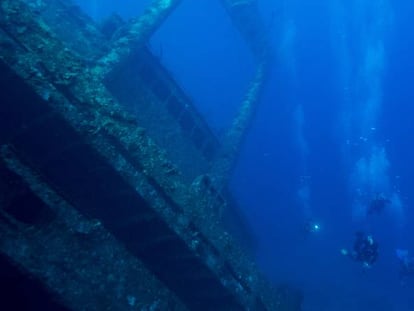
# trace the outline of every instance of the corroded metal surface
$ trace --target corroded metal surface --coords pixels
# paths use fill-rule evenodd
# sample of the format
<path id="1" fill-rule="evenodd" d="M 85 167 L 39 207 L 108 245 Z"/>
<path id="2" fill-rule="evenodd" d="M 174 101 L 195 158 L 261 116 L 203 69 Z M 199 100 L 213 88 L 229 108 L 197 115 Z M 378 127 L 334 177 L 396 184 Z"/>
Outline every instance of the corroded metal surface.
<path id="1" fill-rule="evenodd" d="M 49 227 L 38 229 L 35 234 L 29 237 L 27 231 L 8 225 L 21 222 L 11 203 L 2 205 L 1 227 L 8 236 L 2 235 L 2 252 L 6 252 L 8 243 L 32 246 L 37 259 L 53 255 L 37 248 L 47 238 L 45 230 L 50 227 L 55 239 L 50 240 L 56 259 L 65 257 L 67 250 L 59 248 L 59 239 L 67 239 L 75 249 L 83 247 L 75 236 L 76 232 L 85 230 L 92 233 L 89 249 L 95 247 L 102 257 L 101 266 L 113 258 L 99 244 L 108 245 L 116 254 L 116 262 L 124 261 L 130 263 L 131 273 L 142 273 L 148 281 L 148 290 L 157 288 L 163 304 L 174 301 L 175 311 L 187 307 L 194 310 L 299 310 L 291 304 L 293 291 L 272 288 L 261 278 L 256 268 L 247 258 L 222 226 L 219 213 L 227 204 L 226 199 L 207 175 L 201 175 L 190 182 L 170 158 L 162 145 L 156 142 L 136 118 L 125 110 L 122 103 L 104 83 L 108 73 L 124 62 L 128 62 L 130 53 L 138 48 L 175 7 L 180 1 L 155 1 L 150 10 L 128 29 L 127 35 L 109 43 L 93 23 L 85 17 L 74 18 L 66 1 L 49 0 L 56 7 L 62 6 L 59 15 L 71 28 L 72 36 L 64 37 L 60 30 L 53 27 L 51 12 L 42 10 L 43 1 L 4 0 L 0 4 L 0 81 L 3 87 L 0 109 L 1 122 L 0 141 L 3 152 L 3 161 L 8 170 L 20 176 L 33 195 L 41 200 L 46 207 L 64 209 L 69 213 L 52 219 Z M 259 79 L 251 88 L 230 136 L 234 147 L 240 144 L 242 134 L 259 92 Z M 28 273 L 34 274 L 60 295 L 63 302 L 73 309 L 82 309 L 69 299 L 78 299 L 47 277 L 47 268 L 35 274 L 36 262 L 27 262 Z M 92 283 L 85 284 L 85 291 L 104 275 L 93 274 L 92 260 L 84 249 L 80 255 L 63 267 L 78 276 L 76 261 L 85 257 L 85 274 L 90 273 Z M 25 261 L 21 254 L 10 252 L 6 254 L 20 264 Z M 141 306 L 149 309 L 156 293 L 144 299 Z M 75 47 L 95 33 L 97 37 L 80 49 Z M 131 282 L 131 288 L 145 296 L 145 289 Z M 132 294 L 125 299 L 128 305 L 139 303 Z M 79 229 L 74 228 L 75 223 L 88 224 Z M 122 266 L 114 264 L 112 275 Z M 125 298 L 126 292 L 122 290 L 120 295 Z M 147 269 L 139 270 L 142 263 Z M 54 195 L 57 201 L 49 201 Z"/>
<path id="2" fill-rule="evenodd" d="M 143 263 L 126 251 L 124 247 L 109 233 L 98 219 L 88 219 L 76 211 L 73 207 L 27 166 L 19 161 L 11 149 L 3 145 L 0 154 L 0 181 L 4 186 L 3 190 L 7 191 L 8 197 L 0 201 L 0 216 L 7 221 L 0 221 L 0 251 L 7 256 L 17 265 L 46 286 L 62 304 L 73 310 L 122 310 L 151 308 L 181 310 L 187 310 L 173 293 L 163 286 L 144 265 Z M 15 204 L 31 204 L 23 213 L 15 210 L 24 208 Z"/>

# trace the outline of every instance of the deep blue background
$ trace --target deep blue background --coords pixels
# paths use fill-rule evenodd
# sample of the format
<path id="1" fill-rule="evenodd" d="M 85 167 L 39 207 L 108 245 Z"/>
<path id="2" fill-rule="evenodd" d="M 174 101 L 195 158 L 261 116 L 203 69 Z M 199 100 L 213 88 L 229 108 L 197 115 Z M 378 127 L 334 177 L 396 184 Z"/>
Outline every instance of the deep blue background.
<path id="1" fill-rule="evenodd" d="M 395 248 L 406 248 L 414 253 L 412 194 L 414 172 L 412 138 L 414 123 L 413 61 L 414 37 L 412 21 L 414 17 L 414 4 L 410 1 L 337 0 L 293 1 L 259 0 L 263 17 L 272 42 L 272 66 L 260 106 L 244 145 L 231 186 L 258 239 L 258 248 L 254 255 L 261 268 L 274 282 L 287 281 L 303 288 L 305 293 L 305 310 L 414 310 L 414 280 L 402 287 L 398 278 L 398 263 L 394 253 Z M 254 60 L 243 40 L 218 2 L 213 0 L 186 0 L 154 36 L 151 43 L 152 49 L 192 98 L 219 137 L 228 128 L 254 73 Z M 381 215 L 357 220 L 353 219 L 356 191 L 353 175 L 357 159 L 370 156 L 373 146 L 384 148 L 389 165 L 387 172 L 379 177 L 389 180 L 386 195 L 396 194 L 401 200 L 404 213 L 399 218 L 392 206 Z M 339 250 L 352 244 L 354 231 L 361 229 L 373 233 L 380 245 L 379 261 L 368 271 L 341 255 Z M 86 11 L 99 20 L 114 10 L 126 18 L 139 14 L 150 1 L 125 1 L 116 5 L 111 1 L 90 1 L 81 1 Z M 368 48 L 379 42 L 383 45 L 384 61 L 380 69 L 363 76 Z M 375 113 L 368 125 L 362 115 L 367 108 L 367 100 L 374 94 L 380 94 Z M 310 218 L 319 222 L 322 229 L 316 234 L 306 236 L 303 231 L 304 222 Z M 305 176 L 311 195 L 305 200 L 297 195 L 301 185 L 301 176 Z M 303 110 L 303 124 L 299 124 L 296 117 L 299 105 Z M 347 126 L 343 123 L 346 113 L 353 114 Z M 370 88 L 370 82 L 379 80 L 379 88 Z"/>

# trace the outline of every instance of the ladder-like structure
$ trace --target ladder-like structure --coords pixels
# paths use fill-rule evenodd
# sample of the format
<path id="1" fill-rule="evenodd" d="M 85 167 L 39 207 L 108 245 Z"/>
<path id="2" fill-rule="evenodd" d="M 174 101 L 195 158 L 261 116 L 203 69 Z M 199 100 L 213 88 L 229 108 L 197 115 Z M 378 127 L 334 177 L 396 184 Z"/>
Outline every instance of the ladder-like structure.
<path id="1" fill-rule="evenodd" d="M 230 16 L 245 38 L 258 60 L 258 72 L 225 142 L 218 141 L 184 92 L 146 47 L 149 38 L 179 4 L 180 0 L 158 0 L 153 2 L 143 15 L 127 24 L 115 17 L 99 27 L 68 0 L 1 0 L 0 5 L 0 266 L 1 304 L 12 303 L 19 310 L 300 310 L 301 294 L 288 286 L 272 287 L 261 276 L 223 225 L 223 210 L 236 209 L 225 187 L 239 147 L 254 112 L 266 73 L 267 44 L 255 11 L 255 1 L 222 1 Z"/>

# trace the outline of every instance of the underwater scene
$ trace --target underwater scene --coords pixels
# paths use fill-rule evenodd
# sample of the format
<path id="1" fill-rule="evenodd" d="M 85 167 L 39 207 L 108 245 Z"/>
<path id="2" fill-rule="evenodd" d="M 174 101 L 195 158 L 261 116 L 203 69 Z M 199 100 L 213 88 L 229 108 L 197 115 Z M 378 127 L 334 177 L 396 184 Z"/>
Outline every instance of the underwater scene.
<path id="1" fill-rule="evenodd" d="M 0 0 L 0 310 L 17 310 L 262 311 L 414 311 L 414 196 L 414 144 L 414 62 L 413 1 L 404 0 L 122 0 Z"/>

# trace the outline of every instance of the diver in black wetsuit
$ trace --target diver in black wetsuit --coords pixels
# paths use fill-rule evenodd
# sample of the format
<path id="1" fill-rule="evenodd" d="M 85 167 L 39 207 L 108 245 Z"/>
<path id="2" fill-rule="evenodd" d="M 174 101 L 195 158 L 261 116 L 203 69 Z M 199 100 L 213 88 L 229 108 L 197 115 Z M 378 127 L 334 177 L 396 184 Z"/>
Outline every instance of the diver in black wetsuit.
<path id="1" fill-rule="evenodd" d="M 304 222 L 302 229 L 303 237 L 305 239 L 311 238 L 312 236 L 316 236 L 321 230 L 321 225 L 317 222 L 313 220 L 310 219 Z"/>
<path id="2" fill-rule="evenodd" d="M 377 194 L 373 200 L 370 203 L 367 210 L 367 214 L 370 215 L 375 214 L 373 213 L 379 214 L 384 210 L 387 205 L 391 204 L 391 201 L 380 194 Z"/>
<path id="3" fill-rule="evenodd" d="M 310 234 L 316 233 L 320 231 L 320 226 L 318 222 L 311 220 L 307 220 L 304 225 L 304 229 L 305 233 Z"/>
<path id="4" fill-rule="evenodd" d="M 372 266 L 376 261 L 378 257 L 378 244 L 371 235 L 367 235 L 361 232 L 357 232 L 352 251 L 350 253 L 348 250 L 344 249 L 341 250 L 341 254 L 349 256 L 352 259 L 363 264 L 363 266 L 368 268 Z"/>

